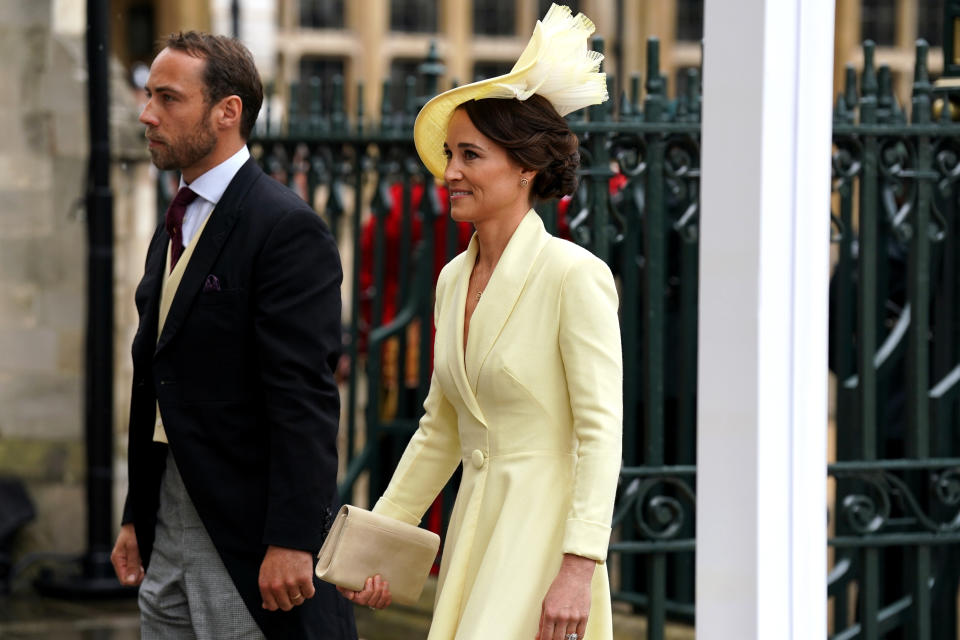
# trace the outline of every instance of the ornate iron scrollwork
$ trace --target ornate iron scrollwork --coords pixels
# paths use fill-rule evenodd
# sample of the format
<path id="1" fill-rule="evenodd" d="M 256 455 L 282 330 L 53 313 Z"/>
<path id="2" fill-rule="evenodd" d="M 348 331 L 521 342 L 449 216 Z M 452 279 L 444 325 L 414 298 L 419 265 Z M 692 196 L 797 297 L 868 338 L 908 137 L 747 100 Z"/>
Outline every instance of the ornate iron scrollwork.
<path id="1" fill-rule="evenodd" d="M 700 173 L 699 161 L 700 153 L 698 139 L 691 135 L 675 135 L 668 138 L 665 160 L 666 183 L 680 212 L 672 227 L 686 243 L 697 243 L 699 235 L 699 195 Z"/>
<path id="2" fill-rule="evenodd" d="M 890 225 L 899 239 L 908 242 L 914 231 L 913 226 L 908 220 L 916 205 L 916 148 L 913 140 L 898 136 L 882 138 L 879 142 L 878 166 L 881 179 L 881 202 Z"/>
<path id="3" fill-rule="evenodd" d="M 934 493 L 939 501 L 944 505 L 950 507 L 955 507 L 960 505 L 960 468 L 948 469 L 942 473 L 932 475 L 931 479 L 934 489 Z"/>
<path id="4" fill-rule="evenodd" d="M 664 485 L 677 488 L 680 494 L 691 503 L 691 508 L 695 507 L 695 495 L 687 483 L 678 478 L 665 477 L 648 479 L 640 483 L 637 493 L 635 507 L 636 522 L 640 530 L 652 540 L 665 540 L 673 538 L 679 533 L 683 526 L 685 520 L 683 506 L 678 498 L 664 494 L 662 490 L 659 494 L 648 497 L 652 490 L 659 485 Z"/>
<path id="5" fill-rule="evenodd" d="M 922 506 L 929 501 L 923 496 L 916 495 L 916 489 L 891 469 L 854 470 L 834 471 L 833 475 L 839 479 L 846 479 L 861 483 L 861 488 L 844 496 L 840 501 L 844 517 L 853 532 L 862 535 L 883 534 L 896 521 L 898 534 L 906 527 L 912 533 L 956 534 L 960 532 L 960 466 L 934 470 L 915 470 L 927 473 L 927 481 L 923 485 L 929 488 L 932 497 L 945 508 L 939 510 Z"/>
<path id="6" fill-rule="evenodd" d="M 688 520 L 692 521 L 696 506 L 696 497 L 690 481 L 679 474 L 673 476 L 665 469 L 662 473 L 653 472 L 653 476 L 633 477 L 619 497 L 614 512 L 613 523 L 614 527 L 626 523 L 635 526 L 641 537 L 653 543 L 679 540 L 681 535 L 687 535 L 685 524 Z M 651 472 L 641 472 L 645 475 Z"/>
<path id="7" fill-rule="evenodd" d="M 879 477 L 875 473 L 857 478 L 865 483 L 876 492 L 874 496 L 864 493 L 849 494 L 842 499 L 843 512 L 850 527 L 859 534 L 875 533 L 880 530 L 889 519 L 891 510 L 890 497 L 887 488 Z"/>

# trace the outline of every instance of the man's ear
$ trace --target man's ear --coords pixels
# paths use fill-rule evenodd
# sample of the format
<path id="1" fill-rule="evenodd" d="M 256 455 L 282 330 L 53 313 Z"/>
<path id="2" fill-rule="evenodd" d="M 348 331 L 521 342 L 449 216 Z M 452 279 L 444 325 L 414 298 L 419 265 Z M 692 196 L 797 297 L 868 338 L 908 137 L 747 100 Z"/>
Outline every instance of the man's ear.
<path id="1" fill-rule="evenodd" d="M 230 129 L 235 127 L 239 127 L 242 114 L 242 101 L 237 95 L 231 95 L 222 99 L 216 110 L 216 126 L 220 129 Z"/>

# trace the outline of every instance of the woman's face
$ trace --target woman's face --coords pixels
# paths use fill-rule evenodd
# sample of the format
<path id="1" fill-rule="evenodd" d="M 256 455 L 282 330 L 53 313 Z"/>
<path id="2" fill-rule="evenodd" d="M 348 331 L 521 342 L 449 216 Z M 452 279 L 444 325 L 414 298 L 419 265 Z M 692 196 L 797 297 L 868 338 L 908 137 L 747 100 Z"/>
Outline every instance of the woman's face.
<path id="1" fill-rule="evenodd" d="M 444 148 L 447 159 L 447 165 L 444 175 L 450 196 L 451 214 L 454 220 L 474 223 L 529 209 L 529 190 L 520 186 L 521 177 L 527 177 L 531 183 L 534 172 L 522 170 L 508 155 L 505 149 L 482 134 L 474 125 L 464 109 L 456 109 L 448 126 Z"/>

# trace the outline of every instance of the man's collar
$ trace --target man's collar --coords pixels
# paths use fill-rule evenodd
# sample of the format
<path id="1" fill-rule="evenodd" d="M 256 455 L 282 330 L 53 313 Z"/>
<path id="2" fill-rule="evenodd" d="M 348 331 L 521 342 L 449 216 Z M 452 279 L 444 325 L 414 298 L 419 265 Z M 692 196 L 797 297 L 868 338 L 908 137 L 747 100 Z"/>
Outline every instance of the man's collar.
<path id="1" fill-rule="evenodd" d="M 200 197 L 216 205 L 237 172 L 249 158 L 250 154 L 247 146 L 243 145 L 234 155 L 201 175 L 188 185 L 183 179 L 181 174 L 180 187 L 188 186 Z"/>

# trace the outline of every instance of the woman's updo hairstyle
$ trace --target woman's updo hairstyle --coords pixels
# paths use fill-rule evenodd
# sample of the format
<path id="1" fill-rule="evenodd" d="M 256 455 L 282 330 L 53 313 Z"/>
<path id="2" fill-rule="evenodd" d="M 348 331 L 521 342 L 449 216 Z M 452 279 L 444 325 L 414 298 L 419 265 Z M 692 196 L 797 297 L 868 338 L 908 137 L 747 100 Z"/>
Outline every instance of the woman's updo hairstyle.
<path id="1" fill-rule="evenodd" d="M 537 93 L 526 100 L 491 98 L 467 101 L 458 107 L 466 112 L 472 123 L 482 134 L 504 148 L 513 161 L 523 168 L 537 171 L 531 190 L 532 197 L 541 200 L 546 200 L 572 194 L 577 186 L 577 170 L 580 161 L 578 138 L 548 100 Z"/>

